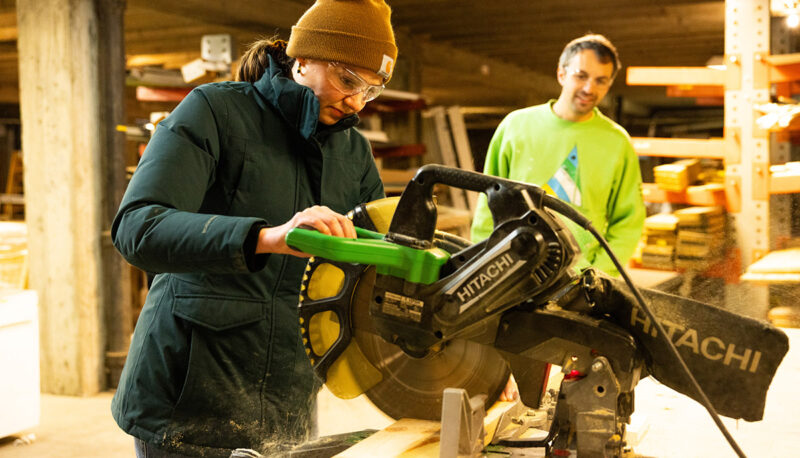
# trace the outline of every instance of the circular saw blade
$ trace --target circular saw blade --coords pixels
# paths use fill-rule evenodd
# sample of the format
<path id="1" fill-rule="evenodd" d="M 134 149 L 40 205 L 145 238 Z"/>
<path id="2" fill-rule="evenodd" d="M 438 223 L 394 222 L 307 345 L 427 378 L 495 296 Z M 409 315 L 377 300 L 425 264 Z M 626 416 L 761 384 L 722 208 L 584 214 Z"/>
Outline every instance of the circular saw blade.
<path id="1" fill-rule="evenodd" d="M 509 378 L 509 370 L 505 361 L 493 348 L 466 340 L 455 340 L 445 343 L 442 349 L 433 352 L 422 358 L 415 358 L 406 354 L 398 347 L 373 334 L 356 331 L 355 338 L 365 356 L 382 374 L 382 381 L 365 392 L 373 404 L 392 418 L 410 418 L 439 420 L 441 416 L 443 389 L 448 388 L 461 388 L 466 390 L 470 397 L 480 394 L 487 394 L 486 407 L 491 406 L 499 397 Z"/>
<path id="2" fill-rule="evenodd" d="M 316 285 L 314 281 L 308 283 L 309 289 L 305 294 L 325 302 L 337 302 L 339 307 L 349 300 L 349 322 L 353 338 L 347 349 L 348 355 L 341 355 L 326 374 L 326 385 L 348 385 L 347 397 L 352 397 L 360 387 L 375 406 L 393 418 L 411 418 L 437 420 L 441 417 L 443 389 L 448 388 L 463 388 L 471 396 L 487 394 L 486 407 L 491 406 L 499 397 L 508 380 L 510 372 L 507 363 L 494 348 L 466 340 L 453 340 L 432 351 L 423 358 L 412 357 L 374 333 L 369 314 L 369 305 L 375 282 L 375 268 L 369 266 L 355 278 L 346 276 L 342 278 L 329 272 L 319 270 L 320 260 L 309 264 L 308 278 L 319 276 L 325 282 L 338 284 L 329 291 Z M 317 319 L 316 324 L 309 322 L 304 325 L 304 333 L 312 341 L 326 341 L 320 347 L 327 351 L 340 334 L 338 319 L 331 319 L 331 312 L 322 312 L 327 314 L 324 319 Z M 397 199 L 383 199 L 366 205 L 366 212 L 362 212 L 359 217 L 369 219 L 366 225 L 372 225 L 378 232 L 386 233 Z M 453 253 L 469 245 L 467 241 L 451 234 L 437 233 L 434 245 Z M 342 283 L 353 282 L 352 294 L 339 294 L 348 286 Z M 364 221 L 354 221 L 360 226 Z"/>

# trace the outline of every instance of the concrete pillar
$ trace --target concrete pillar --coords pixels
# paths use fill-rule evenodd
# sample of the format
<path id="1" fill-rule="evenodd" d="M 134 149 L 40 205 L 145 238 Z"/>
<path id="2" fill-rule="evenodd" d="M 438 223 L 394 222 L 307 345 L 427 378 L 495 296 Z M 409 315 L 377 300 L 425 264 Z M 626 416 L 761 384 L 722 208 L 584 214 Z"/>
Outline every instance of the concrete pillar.
<path id="1" fill-rule="evenodd" d="M 104 168 L 113 164 L 107 158 L 112 132 L 117 122 L 113 106 L 124 99 L 109 100 L 109 81 L 122 77 L 119 68 L 112 71 L 106 46 L 121 46 L 119 37 L 111 44 L 108 39 L 122 31 L 121 2 L 117 0 L 17 0 L 22 141 L 25 169 L 26 218 L 29 232 L 30 286 L 39 293 L 42 391 L 52 393 L 78 395 L 94 394 L 105 386 L 104 274 L 102 234 L 108 218 L 107 195 L 116 198 Z"/>
<path id="2" fill-rule="evenodd" d="M 111 244 L 110 228 L 127 185 L 125 169 L 127 163 L 125 155 L 125 137 L 115 126 L 125 123 L 125 75 L 124 18 L 125 0 L 95 0 L 98 13 L 98 34 L 101 39 L 99 45 L 98 67 L 102 76 L 99 81 L 101 90 L 99 131 L 102 143 L 102 151 L 100 169 L 103 176 L 102 209 L 102 266 L 103 303 L 105 330 L 105 366 L 108 377 L 103 380 L 111 387 L 116 387 L 127 353 L 133 328 L 131 268 Z"/>

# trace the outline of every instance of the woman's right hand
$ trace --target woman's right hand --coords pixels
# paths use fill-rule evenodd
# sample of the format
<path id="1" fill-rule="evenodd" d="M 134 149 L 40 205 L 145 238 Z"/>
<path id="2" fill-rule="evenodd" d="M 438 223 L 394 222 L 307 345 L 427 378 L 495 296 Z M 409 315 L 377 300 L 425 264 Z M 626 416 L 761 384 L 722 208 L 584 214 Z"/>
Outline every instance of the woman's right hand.
<path id="1" fill-rule="evenodd" d="M 300 257 L 310 257 L 311 255 L 290 248 L 285 242 L 285 237 L 289 230 L 300 227 L 316 230 L 327 235 L 350 238 L 356 238 L 355 228 L 351 221 L 345 216 L 337 213 L 325 206 L 313 206 L 295 214 L 288 222 L 279 226 L 261 229 L 256 248 L 256 253 L 269 253 L 288 254 Z"/>

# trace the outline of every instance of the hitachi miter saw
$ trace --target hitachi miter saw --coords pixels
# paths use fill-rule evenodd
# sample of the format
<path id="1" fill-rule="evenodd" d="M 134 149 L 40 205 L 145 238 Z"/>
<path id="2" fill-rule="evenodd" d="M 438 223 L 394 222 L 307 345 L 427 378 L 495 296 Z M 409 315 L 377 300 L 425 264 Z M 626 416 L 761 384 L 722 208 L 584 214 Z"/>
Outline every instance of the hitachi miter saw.
<path id="1" fill-rule="evenodd" d="M 579 456 L 622 456 L 626 425 L 633 410 L 634 386 L 647 375 L 703 404 L 738 454 L 743 455 L 715 413 L 751 421 L 762 419 L 767 389 L 788 347 L 787 335 L 770 325 L 705 304 L 653 290 L 636 291 L 626 275 L 624 283 L 589 268 L 577 274 L 572 267 L 580 251 L 561 216 L 596 234 L 590 223 L 573 208 L 532 185 L 436 165 L 422 166 L 399 199 L 386 199 L 358 206 L 350 213 L 360 238 L 337 238 L 298 228 L 288 234 L 287 244 L 313 255 L 303 281 L 299 311 L 304 343 L 317 374 L 335 395 L 346 399 L 365 393 L 376 406 L 393 418 L 440 419 L 444 388 L 462 388 L 471 396 L 485 395 L 487 407 L 496 401 L 513 372 L 523 404 L 535 408 L 542 402 L 542 383 L 548 363 L 562 367 L 564 375 L 546 437 L 536 443 L 548 450 L 571 450 Z M 437 183 L 486 194 L 495 229 L 486 240 L 475 244 L 436 230 L 437 212 L 432 191 Z"/>

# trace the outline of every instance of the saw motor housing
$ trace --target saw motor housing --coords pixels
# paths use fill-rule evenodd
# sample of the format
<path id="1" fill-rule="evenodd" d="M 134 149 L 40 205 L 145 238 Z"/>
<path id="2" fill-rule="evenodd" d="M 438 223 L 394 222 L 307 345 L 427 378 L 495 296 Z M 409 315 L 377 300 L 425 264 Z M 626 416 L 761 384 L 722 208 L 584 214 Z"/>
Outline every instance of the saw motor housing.
<path id="1" fill-rule="evenodd" d="M 384 339 L 397 345 L 411 356 L 422 356 L 431 348 L 456 337 L 491 343 L 497 328 L 490 325 L 502 312 L 546 292 L 565 276 L 577 257 L 578 247 L 568 229 L 553 215 L 541 206 L 541 195 L 533 194 L 526 186 L 507 183 L 489 193 L 489 205 L 493 212 L 504 217 L 487 240 L 452 254 L 441 270 L 439 280 L 429 285 L 410 282 L 392 275 L 377 275 L 370 311 L 374 327 Z M 428 246 L 433 240 L 415 238 L 426 234 L 404 234 L 400 237 L 393 233 L 394 221 L 403 221 L 435 208 L 424 205 L 404 207 L 402 197 L 386 240 L 413 246 Z"/>

